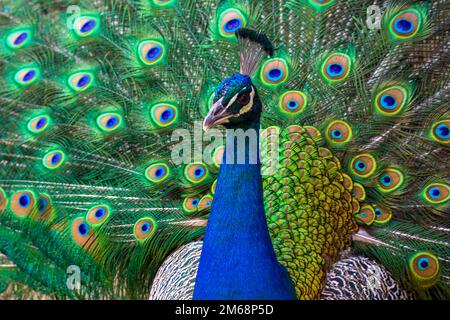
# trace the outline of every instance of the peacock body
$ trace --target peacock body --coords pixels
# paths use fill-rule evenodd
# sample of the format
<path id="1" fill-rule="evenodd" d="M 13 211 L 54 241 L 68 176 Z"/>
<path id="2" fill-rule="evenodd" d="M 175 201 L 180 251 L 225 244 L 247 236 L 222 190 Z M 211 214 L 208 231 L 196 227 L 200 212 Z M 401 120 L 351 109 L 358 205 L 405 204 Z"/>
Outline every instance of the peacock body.
<path id="1" fill-rule="evenodd" d="M 393 276 L 407 292 L 402 297 L 449 299 L 450 295 L 449 178 L 449 80 L 447 1 L 285 0 L 269 1 L 158 0 L 36 1 L 4 1 L 0 6 L 0 116 L 0 250 L 5 260 L 0 267 L 0 288 L 17 294 L 76 299 L 147 298 L 153 284 L 167 291 L 195 281 L 188 294 L 198 299 L 317 299 L 347 286 L 332 289 L 329 275 L 341 274 L 343 265 L 356 275 L 367 265 L 366 260 L 341 260 L 343 251 L 373 259 L 390 275 L 379 278 L 390 283 Z M 169 256 L 194 244 L 193 250 L 171 264 L 172 272 L 157 272 Z M 248 136 L 241 146 L 229 130 L 255 132 L 255 145 Z M 227 129 L 221 142 L 210 137 L 224 130 L 201 132 L 200 120 L 206 130 L 221 124 Z M 366 20 L 368 9 L 380 11 L 379 22 Z M 246 151 L 253 147 L 257 150 L 255 160 Z M 351 290 L 347 297 L 358 298 Z"/>

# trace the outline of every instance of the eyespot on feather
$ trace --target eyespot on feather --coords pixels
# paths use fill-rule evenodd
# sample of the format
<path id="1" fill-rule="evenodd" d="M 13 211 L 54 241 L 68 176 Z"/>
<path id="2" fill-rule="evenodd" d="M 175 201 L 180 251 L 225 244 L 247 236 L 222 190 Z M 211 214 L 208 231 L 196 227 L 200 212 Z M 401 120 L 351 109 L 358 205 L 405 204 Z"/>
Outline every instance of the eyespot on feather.
<path id="1" fill-rule="evenodd" d="M 287 63 L 284 59 L 278 58 L 272 58 L 265 61 L 261 69 L 260 78 L 264 85 L 271 86 L 277 86 L 283 83 L 287 80 L 289 71 Z"/>
<path id="2" fill-rule="evenodd" d="M 314 8 L 318 9 L 322 9 L 327 7 L 331 5 L 336 1 L 334 0 L 308 0 L 308 3 L 314 7 Z"/>
<path id="3" fill-rule="evenodd" d="M 27 127 L 28 131 L 34 134 L 42 133 L 44 131 L 48 128 L 50 121 L 50 117 L 46 115 L 41 115 L 30 119 L 27 125 Z"/>
<path id="4" fill-rule="evenodd" d="M 166 6 L 174 5 L 176 2 L 176 0 L 153 0 L 153 2 L 155 5 L 163 7 Z"/>
<path id="5" fill-rule="evenodd" d="M 99 129 L 105 132 L 111 132 L 116 130 L 121 126 L 122 122 L 122 117 L 120 114 L 116 113 L 104 113 L 106 114 L 102 114 L 97 117 L 97 125 Z"/>
<path id="6" fill-rule="evenodd" d="M 28 68 L 23 68 L 16 72 L 14 79 L 17 84 L 21 86 L 27 86 L 35 82 L 39 79 L 40 75 L 40 71 L 38 68 L 34 67 L 30 67 Z"/>
<path id="7" fill-rule="evenodd" d="M 226 10 L 220 15 L 219 20 L 219 31 L 220 35 L 226 38 L 235 38 L 235 31 L 241 28 L 246 26 L 247 21 L 243 13 L 239 10 L 234 8 L 229 8 L 231 9 Z"/>
<path id="8" fill-rule="evenodd" d="M 88 211 L 88 212 L 86 216 L 86 220 L 88 224 L 92 227 L 97 227 L 101 225 L 108 220 L 108 219 L 110 215 L 110 210 L 109 206 L 103 205 L 98 205 L 93 207 Z"/>
<path id="9" fill-rule="evenodd" d="M 190 182 L 194 184 L 196 184 L 200 183 L 206 179 L 209 175 L 208 169 L 206 165 L 202 163 L 193 163 L 186 165 L 184 169 L 184 175 L 186 179 Z"/>
<path id="10" fill-rule="evenodd" d="M 197 211 L 200 200 L 198 197 L 188 197 L 184 199 L 183 204 L 183 210 L 187 213 L 193 213 Z"/>
<path id="11" fill-rule="evenodd" d="M 152 122 L 159 127 L 167 127 L 174 124 L 178 119 L 178 108 L 174 105 L 167 103 L 158 103 L 152 107 L 150 113 Z"/>
<path id="12" fill-rule="evenodd" d="M 23 29 L 21 30 L 17 30 L 12 32 L 8 35 L 6 40 L 6 44 L 9 48 L 14 50 L 22 48 L 28 45 L 32 42 L 33 35 L 30 29 Z"/>
<path id="13" fill-rule="evenodd" d="M 450 141 L 450 120 L 446 119 L 447 120 L 443 120 L 435 122 L 432 126 L 431 133 L 431 138 L 436 141 L 440 143 L 448 144 Z"/>
<path id="14" fill-rule="evenodd" d="M 364 201 L 366 197 L 366 193 L 364 187 L 359 183 L 355 182 L 353 186 L 353 188 L 352 195 L 359 201 Z"/>
<path id="15" fill-rule="evenodd" d="M 421 28 L 423 23 L 423 19 L 421 13 L 414 9 L 408 9 L 403 11 L 402 11 L 392 18 L 389 27 L 389 31 L 392 37 L 396 39 L 405 40 L 410 39 L 416 35 Z"/>
<path id="16" fill-rule="evenodd" d="M 378 178 L 378 189 L 382 192 L 389 193 L 394 191 L 401 187 L 404 181 L 404 176 L 403 174 L 400 170 L 396 169 L 389 168 L 384 170 L 383 170 Z"/>
<path id="17" fill-rule="evenodd" d="M 375 218 L 375 212 L 372 206 L 368 205 L 365 205 L 361 207 L 360 212 L 355 215 L 357 222 L 367 225 L 371 225 L 374 222 Z"/>
<path id="18" fill-rule="evenodd" d="M 431 204 L 443 204 L 449 200 L 450 196 L 450 189 L 448 185 L 443 183 L 431 183 L 426 186 L 422 192 L 422 197 L 423 199 Z"/>
<path id="19" fill-rule="evenodd" d="M 32 215 L 32 219 L 35 220 L 45 221 L 49 221 L 52 217 L 53 208 L 51 200 L 49 196 L 45 194 L 39 194 L 37 200 L 36 205 L 37 209 L 35 213 L 35 214 Z"/>
<path id="20" fill-rule="evenodd" d="M 200 201 L 198 205 L 198 211 L 207 210 L 211 207 L 213 199 L 212 195 L 208 194 L 204 196 L 200 199 Z"/>
<path id="21" fill-rule="evenodd" d="M 379 206 L 374 206 L 374 210 L 375 216 L 374 225 L 380 226 L 385 225 L 392 219 L 392 213 L 390 209 L 378 207 Z"/>
<path id="22" fill-rule="evenodd" d="M 341 145 L 346 143 L 350 141 L 352 137 L 353 133 L 351 127 L 347 122 L 339 120 L 335 120 L 328 125 L 326 131 L 326 137 L 328 141 L 332 144 Z"/>
<path id="23" fill-rule="evenodd" d="M 374 157 L 369 154 L 362 154 L 357 156 L 352 159 L 350 168 L 352 173 L 356 176 L 362 178 L 366 178 L 370 176 L 375 172 L 376 168 L 376 161 Z"/>
<path id="24" fill-rule="evenodd" d="M 29 215 L 33 212 L 35 208 L 36 200 L 35 194 L 31 191 L 27 190 L 20 190 L 22 191 L 17 191 L 12 195 L 10 204 L 10 208 L 14 215 L 21 218 L 25 217 Z"/>
<path id="25" fill-rule="evenodd" d="M 170 176 L 170 172 L 171 172 L 169 167 L 166 163 L 162 162 L 158 162 L 153 164 L 146 168 L 145 175 L 147 179 L 148 180 L 153 183 L 160 183 L 164 181 Z"/>
<path id="26" fill-rule="evenodd" d="M 340 53 L 335 53 L 326 58 L 322 65 L 321 70 L 322 75 L 324 79 L 331 83 L 339 82 L 344 80 L 349 76 L 352 65 L 351 59 L 348 55 Z"/>
<path id="27" fill-rule="evenodd" d="M 43 157 L 42 162 L 44 166 L 45 167 L 53 170 L 58 168 L 65 162 L 66 158 L 66 157 L 65 153 L 61 150 L 57 150 L 49 152 Z"/>
<path id="28" fill-rule="evenodd" d="M 8 200 L 5 192 L 3 188 L 0 187 L 0 214 L 2 213 L 7 206 L 8 202 Z"/>
<path id="29" fill-rule="evenodd" d="M 68 79 L 68 84 L 71 89 L 76 92 L 81 92 L 86 90 L 90 87 L 91 87 L 93 83 L 94 77 L 93 73 L 89 72 L 79 72 L 72 74 Z"/>
<path id="30" fill-rule="evenodd" d="M 224 146 L 220 146 L 214 151 L 213 156 L 213 160 L 214 164 L 218 169 L 220 166 L 223 162 L 224 150 L 225 150 Z"/>
<path id="31" fill-rule="evenodd" d="M 374 106 L 375 104 L 375 111 L 379 114 L 387 116 L 391 116 L 396 115 L 403 111 L 403 109 L 405 106 L 408 98 L 408 94 L 407 90 L 399 86 L 394 86 L 387 88 L 378 93 L 375 99 Z"/>
<path id="32" fill-rule="evenodd" d="M 283 93 L 280 99 L 279 107 L 282 112 L 289 115 L 297 115 L 301 113 L 306 109 L 308 100 L 306 95 L 302 92 L 293 90 Z"/>
<path id="33" fill-rule="evenodd" d="M 73 24 L 72 29 L 76 34 L 77 36 L 82 37 L 87 37 L 97 33 L 100 27 L 100 21 L 98 18 L 90 16 L 82 16 L 75 19 Z"/>
<path id="34" fill-rule="evenodd" d="M 140 241 L 138 242 L 143 242 L 151 238 L 151 236 L 155 233 L 157 225 L 156 224 L 155 220 L 149 217 L 145 217 L 137 221 L 135 224 L 133 233 L 136 240 Z"/>
<path id="35" fill-rule="evenodd" d="M 434 255 L 428 252 L 419 252 L 410 257 L 409 262 L 409 273 L 416 285 L 417 285 L 423 288 L 429 288 L 436 284 L 439 278 L 440 272 L 440 264 L 438 258 Z"/>
<path id="36" fill-rule="evenodd" d="M 162 61 L 165 55 L 165 47 L 161 42 L 153 40 L 147 40 L 139 43 L 138 48 L 138 56 L 140 61 L 146 65 L 154 65 Z"/>
<path id="37" fill-rule="evenodd" d="M 71 226 L 71 231 L 72 239 L 81 247 L 90 247 L 90 246 L 95 240 L 93 230 L 84 219 L 85 218 L 76 218 L 72 221 Z"/>

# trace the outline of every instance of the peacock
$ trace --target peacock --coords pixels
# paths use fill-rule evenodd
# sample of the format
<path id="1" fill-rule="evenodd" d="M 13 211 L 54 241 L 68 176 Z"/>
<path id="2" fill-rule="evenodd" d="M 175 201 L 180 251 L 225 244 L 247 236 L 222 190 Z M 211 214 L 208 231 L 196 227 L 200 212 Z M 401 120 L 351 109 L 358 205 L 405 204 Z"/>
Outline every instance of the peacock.
<path id="1" fill-rule="evenodd" d="M 444 0 L 66 0 L 6 1 L 0 3 L 0 291 L 7 298 L 94 299 L 231 299 L 450 299 L 449 143 L 450 139 L 448 25 L 449 3 Z M 385 293 L 365 290 L 371 282 Z"/>

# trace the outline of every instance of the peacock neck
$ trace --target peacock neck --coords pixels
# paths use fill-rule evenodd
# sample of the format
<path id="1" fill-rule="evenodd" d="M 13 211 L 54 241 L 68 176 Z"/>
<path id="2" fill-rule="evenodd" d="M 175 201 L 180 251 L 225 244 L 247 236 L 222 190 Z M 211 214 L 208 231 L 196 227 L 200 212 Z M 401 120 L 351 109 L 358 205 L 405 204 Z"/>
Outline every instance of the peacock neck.
<path id="1" fill-rule="evenodd" d="M 277 261 L 268 230 L 264 209 L 262 185 L 261 166 L 259 159 L 259 119 L 241 129 L 245 129 L 245 134 L 248 138 L 244 139 L 231 130 L 227 130 L 226 146 L 224 156 L 224 162 L 220 168 L 216 189 L 204 240 L 194 293 L 194 299 L 295 299 L 295 293 L 288 273 Z"/>

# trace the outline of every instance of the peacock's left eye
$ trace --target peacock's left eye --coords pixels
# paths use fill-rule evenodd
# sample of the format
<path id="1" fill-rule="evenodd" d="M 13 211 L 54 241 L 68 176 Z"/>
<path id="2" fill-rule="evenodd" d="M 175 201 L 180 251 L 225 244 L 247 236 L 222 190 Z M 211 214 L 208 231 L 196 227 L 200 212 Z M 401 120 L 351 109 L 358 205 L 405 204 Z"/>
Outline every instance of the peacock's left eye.
<path id="1" fill-rule="evenodd" d="M 14 79 L 16 83 L 22 86 L 27 86 L 35 82 L 38 78 L 40 74 L 40 72 L 38 68 L 32 67 L 30 68 L 24 68 L 18 71 L 15 75 Z"/>
<path id="2" fill-rule="evenodd" d="M 60 150 L 55 150 L 57 151 L 52 151 L 48 153 L 44 156 L 42 161 L 44 166 L 49 169 L 56 169 L 62 165 L 65 161 L 65 156 L 64 152 Z"/>
<path id="3" fill-rule="evenodd" d="M 87 89 L 92 85 L 94 77 L 92 73 L 88 72 L 78 72 L 76 73 L 71 75 L 68 80 L 69 87 L 73 90 L 77 92 L 81 92 Z"/>
<path id="4" fill-rule="evenodd" d="M 146 40 L 148 41 L 143 41 L 139 44 L 138 49 L 138 56 L 142 63 L 143 63 L 147 65 L 153 65 L 161 61 L 164 56 L 165 49 L 162 43 L 152 40 Z"/>
<path id="5" fill-rule="evenodd" d="M 156 163 L 151 165 L 146 169 L 145 174 L 146 178 L 150 181 L 154 183 L 160 183 L 166 180 L 170 175 L 170 170 L 169 166 L 165 163 L 159 162 L 161 163 Z"/>
<path id="6" fill-rule="evenodd" d="M 246 19 L 242 12 L 237 9 L 232 8 L 223 12 L 220 16 L 219 21 L 220 21 L 219 26 L 219 30 L 220 34 L 224 37 L 230 38 L 234 36 L 235 31 L 242 27 L 245 27 L 246 23 Z"/>
<path id="7" fill-rule="evenodd" d="M 441 183 L 432 183 L 425 187 L 425 188 L 423 192 L 423 195 L 425 199 L 429 202 L 433 204 L 440 204 L 445 202 L 449 200 L 450 196 L 450 189 L 448 185 Z"/>
<path id="8" fill-rule="evenodd" d="M 401 12 L 394 17 L 391 21 L 389 28 L 391 33 L 395 38 L 404 39 L 408 39 L 413 37 L 418 32 L 422 25 L 422 16 L 417 10 L 413 9 L 409 9 Z"/>
<path id="9" fill-rule="evenodd" d="M 134 235 L 136 239 L 137 240 L 141 242 L 142 242 L 148 239 L 153 235 L 156 230 L 156 222 L 152 218 L 148 217 L 139 220 L 135 223 L 134 230 Z"/>
<path id="10" fill-rule="evenodd" d="M 337 53 L 330 56 L 323 62 L 321 71 L 323 76 L 327 81 L 332 82 L 337 82 L 342 81 L 347 78 L 350 73 L 351 67 L 351 60 L 349 56 L 341 53 Z"/>
<path id="11" fill-rule="evenodd" d="M 437 281 L 439 276 L 440 266 L 439 262 L 436 256 L 428 252 L 418 252 L 412 256 L 409 260 L 409 270 L 412 277 L 414 281 L 423 288 L 427 288 L 433 286 Z"/>
<path id="12" fill-rule="evenodd" d="M 24 47 L 30 43 L 32 39 L 32 36 L 31 31 L 26 30 L 22 30 L 20 31 L 16 31 L 8 35 L 6 42 L 7 46 L 12 49 L 18 49 Z"/>
<path id="13" fill-rule="evenodd" d="M 400 187 L 402 186 L 404 179 L 403 173 L 399 170 L 395 169 L 385 169 L 385 171 L 384 169 L 379 177 L 378 182 L 378 184 L 379 190 L 383 192 L 392 192 L 396 190 Z"/>
<path id="14" fill-rule="evenodd" d="M 47 128 L 49 124 L 50 120 L 49 116 L 43 115 L 42 116 L 38 116 L 34 118 L 31 119 L 28 123 L 27 127 L 30 132 L 35 133 L 40 133 L 47 129 Z"/>
<path id="15" fill-rule="evenodd" d="M 437 141 L 442 143 L 446 143 L 450 142 L 450 120 L 442 120 L 433 124 L 431 134 L 433 138 Z"/>
<path id="16" fill-rule="evenodd" d="M 86 216 L 86 220 L 90 226 L 98 226 L 104 223 L 108 218 L 110 214 L 110 210 L 108 206 L 103 205 L 99 205 L 91 208 L 88 212 Z"/>
<path id="17" fill-rule="evenodd" d="M 78 18 L 74 21 L 73 28 L 76 34 L 80 37 L 87 37 L 93 34 L 98 30 L 100 26 L 100 22 L 98 18 L 94 17 L 84 16 Z"/>
<path id="18" fill-rule="evenodd" d="M 250 102 L 250 93 L 248 92 L 240 94 L 239 93 L 237 100 L 236 100 L 240 105 L 245 106 Z"/>

